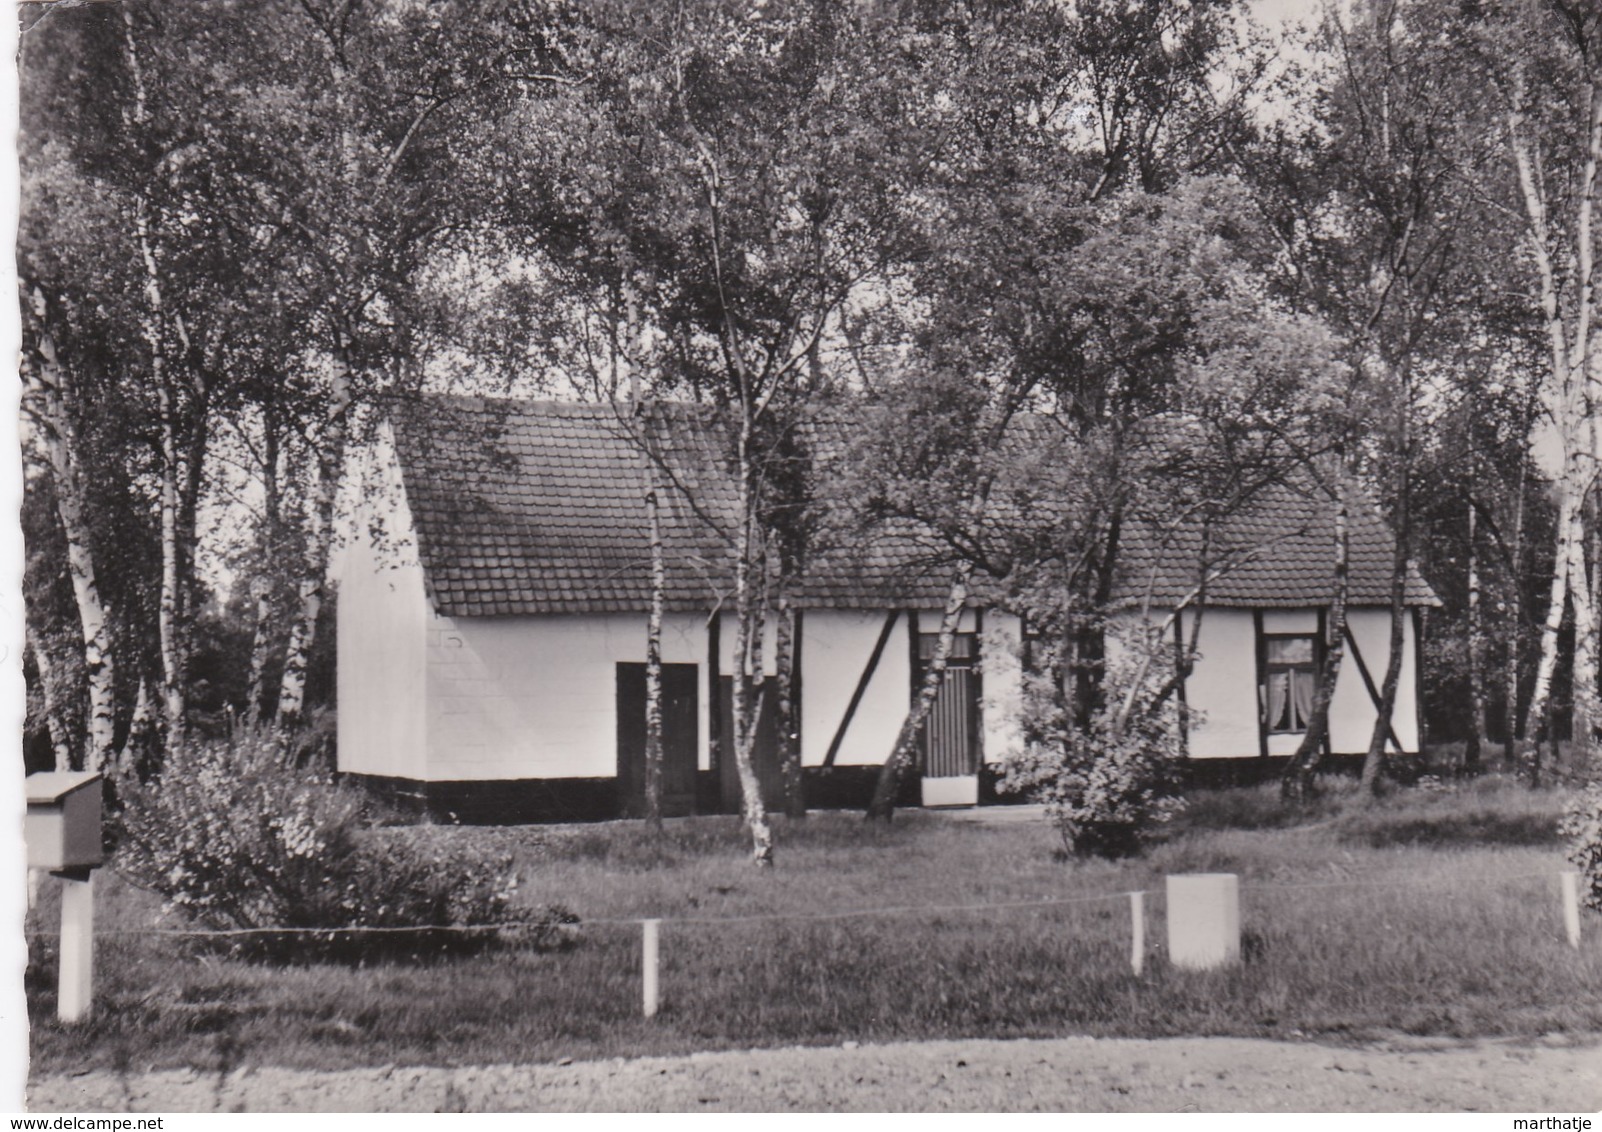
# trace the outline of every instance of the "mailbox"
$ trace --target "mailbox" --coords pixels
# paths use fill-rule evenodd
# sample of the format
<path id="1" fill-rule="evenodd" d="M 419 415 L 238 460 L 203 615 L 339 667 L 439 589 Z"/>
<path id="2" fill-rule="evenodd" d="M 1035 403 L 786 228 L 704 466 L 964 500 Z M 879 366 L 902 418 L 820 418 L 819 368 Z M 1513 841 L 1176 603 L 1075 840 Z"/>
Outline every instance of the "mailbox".
<path id="1" fill-rule="evenodd" d="M 24 831 L 29 867 L 53 871 L 83 871 L 102 864 L 102 780 L 100 774 L 85 772 L 44 772 L 28 775 L 25 781 L 27 806 Z"/>

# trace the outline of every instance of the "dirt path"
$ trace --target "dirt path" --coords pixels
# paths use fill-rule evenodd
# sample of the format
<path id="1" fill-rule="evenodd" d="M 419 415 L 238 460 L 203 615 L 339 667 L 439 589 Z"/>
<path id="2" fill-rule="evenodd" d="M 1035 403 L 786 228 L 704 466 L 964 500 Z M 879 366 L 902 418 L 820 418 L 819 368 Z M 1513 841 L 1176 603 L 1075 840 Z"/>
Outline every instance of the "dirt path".
<path id="1" fill-rule="evenodd" d="M 1593 1113 L 1602 1108 L 1602 1049 L 1597 1036 L 1585 1041 L 1486 1041 L 1445 1046 L 1413 1043 L 1351 1048 L 1227 1038 L 1147 1040 L 1073 1038 L 1023 1041 L 949 1041 L 860 1047 L 793 1048 L 567 1064 L 461 1068 L 387 1067 L 337 1072 L 247 1068 L 223 1079 L 182 1069 L 120 1079 L 109 1073 L 41 1079 L 29 1088 L 29 1107 L 35 1112 L 288 1111 L 691 1111 L 944 1110 L 969 1111 L 1507 1111 L 1543 1114 Z"/>

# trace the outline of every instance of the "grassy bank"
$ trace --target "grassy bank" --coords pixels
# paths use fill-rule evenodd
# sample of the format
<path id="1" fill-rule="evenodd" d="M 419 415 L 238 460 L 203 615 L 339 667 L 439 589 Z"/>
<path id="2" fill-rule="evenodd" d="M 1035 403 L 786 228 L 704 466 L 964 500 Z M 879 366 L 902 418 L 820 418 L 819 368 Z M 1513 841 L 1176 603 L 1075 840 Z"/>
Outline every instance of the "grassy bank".
<path id="1" fill-rule="evenodd" d="M 463 1064 L 649 1054 L 747 1046 L 979 1036 L 1236 1034 L 1365 1038 L 1388 1032 L 1456 1036 L 1602 1030 L 1602 922 L 1588 914 L 1580 952 L 1565 945 L 1554 876 L 1564 865 L 1555 827 L 1564 796 L 1488 779 L 1457 788 L 1408 790 L 1371 809 L 1344 788 L 1312 811 L 1284 811 L 1270 790 L 1201 793 L 1145 858 L 1121 862 L 1066 860 L 1044 821 L 975 826 L 942 814 L 904 813 L 890 829 L 866 826 L 856 814 L 822 814 L 780 826 L 780 865 L 761 875 L 744 862 L 742 836 L 733 818 L 674 821 L 660 842 L 638 824 L 502 829 L 423 827 L 374 834 L 466 842 L 514 852 L 524 877 L 522 899 L 567 904 L 585 921 L 572 945 L 558 952 L 498 951 L 426 964 L 268 967 L 195 954 L 168 938 L 117 934 L 155 924 L 160 902 L 107 874 L 99 895 L 96 1017 L 70 1031 L 54 1023 L 54 941 L 36 937 L 28 980 L 35 1074 L 82 1067 L 286 1065 L 321 1067 L 393 1063 Z M 1241 875 L 1246 962 L 1234 971 L 1203 975 L 1170 969 L 1164 958 L 1163 875 L 1222 870 Z M 639 1017 L 640 917 L 663 919 L 662 1014 L 648 1022 Z M 1147 889 L 1149 957 L 1143 977 L 1130 974 L 1128 890 Z M 48 899 L 29 921 L 39 931 L 55 926 Z"/>

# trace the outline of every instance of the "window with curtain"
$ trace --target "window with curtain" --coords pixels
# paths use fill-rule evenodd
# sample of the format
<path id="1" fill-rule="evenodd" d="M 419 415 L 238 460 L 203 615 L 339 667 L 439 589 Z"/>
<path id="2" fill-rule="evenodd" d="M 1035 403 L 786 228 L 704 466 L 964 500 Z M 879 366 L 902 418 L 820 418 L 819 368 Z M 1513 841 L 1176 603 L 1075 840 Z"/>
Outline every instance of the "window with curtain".
<path id="1" fill-rule="evenodd" d="M 1259 689 L 1262 709 L 1269 733 L 1300 733 L 1306 731 L 1311 715 L 1317 676 L 1315 639 L 1313 635 L 1265 637 L 1264 685 Z"/>

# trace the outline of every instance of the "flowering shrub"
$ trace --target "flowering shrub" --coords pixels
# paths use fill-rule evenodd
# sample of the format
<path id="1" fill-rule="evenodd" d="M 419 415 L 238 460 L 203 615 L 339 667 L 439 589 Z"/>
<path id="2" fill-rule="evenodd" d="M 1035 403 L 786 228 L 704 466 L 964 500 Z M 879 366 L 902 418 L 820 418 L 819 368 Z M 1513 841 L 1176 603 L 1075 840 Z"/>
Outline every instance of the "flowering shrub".
<path id="1" fill-rule="evenodd" d="M 1029 674 L 1024 681 L 1024 729 L 1030 740 L 1004 763 L 1000 790 L 1021 793 L 1045 804 L 1048 818 L 1056 825 L 1069 852 L 1113 856 L 1131 855 L 1184 804 L 1178 796 L 1179 762 L 1183 754 L 1178 708 L 1172 696 L 1151 707 L 1165 671 L 1127 654 L 1108 662 L 1102 707 L 1093 714 L 1088 727 L 1075 726 L 1054 680 L 1047 674 Z"/>
<path id="2" fill-rule="evenodd" d="M 1602 783 L 1594 783 L 1577 794 L 1560 824 L 1560 831 L 1571 843 L 1568 859 L 1578 867 L 1582 880 L 1582 901 L 1591 908 L 1602 912 Z"/>
<path id="3" fill-rule="evenodd" d="M 128 774 L 116 783 L 122 806 L 115 865 L 130 881 L 163 894 L 169 908 L 205 930 L 295 928 L 224 937 L 235 952 L 289 958 L 324 958 L 471 949 L 509 931 L 545 943 L 574 918 L 559 909 L 528 908 L 514 903 L 518 880 L 509 858 L 466 857 L 444 851 L 423 852 L 402 838 L 362 829 L 361 796 L 324 774 L 295 770 L 275 734 L 260 731 L 232 741 L 192 741 L 169 750 L 161 776 L 145 784 Z M 389 928 L 386 932 L 337 930 Z"/>

